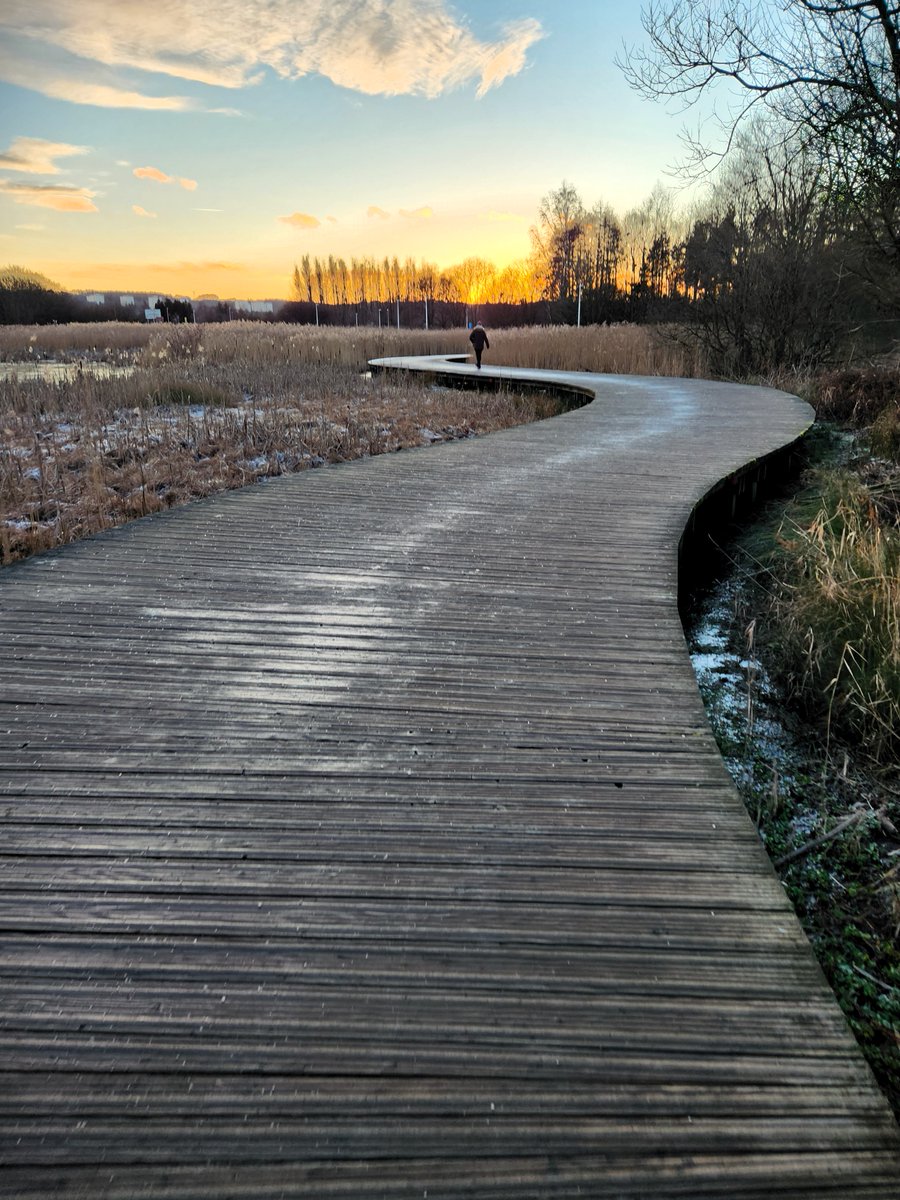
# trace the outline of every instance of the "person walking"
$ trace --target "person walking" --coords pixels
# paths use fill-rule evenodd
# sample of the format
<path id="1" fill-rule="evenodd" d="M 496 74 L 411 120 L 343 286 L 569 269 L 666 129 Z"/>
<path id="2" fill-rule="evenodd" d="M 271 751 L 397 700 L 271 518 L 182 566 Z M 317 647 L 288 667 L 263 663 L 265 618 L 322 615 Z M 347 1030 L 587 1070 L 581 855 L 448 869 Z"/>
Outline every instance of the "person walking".
<path id="1" fill-rule="evenodd" d="M 476 357 L 476 366 L 480 371 L 482 355 L 485 348 L 490 348 L 489 341 L 485 330 L 479 321 L 475 326 L 469 335 L 469 339 L 474 348 Z"/>

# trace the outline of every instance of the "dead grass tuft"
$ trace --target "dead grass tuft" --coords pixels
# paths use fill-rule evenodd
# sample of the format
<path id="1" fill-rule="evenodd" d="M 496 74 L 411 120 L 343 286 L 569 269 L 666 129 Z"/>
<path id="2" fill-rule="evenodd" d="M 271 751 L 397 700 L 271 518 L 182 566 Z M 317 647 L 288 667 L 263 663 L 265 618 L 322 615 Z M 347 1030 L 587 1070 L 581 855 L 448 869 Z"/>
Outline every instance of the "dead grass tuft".
<path id="1" fill-rule="evenodd" d="M 811 400 L 820 418 L 844 423 L 853 428 L 862 428 L 871 424 L 886 410 L 897 411 L 900 407 L 900 372 L 882 367 L 868 367 L 859 369 L 848 369 L 824 373 L 815 380 Z"/>

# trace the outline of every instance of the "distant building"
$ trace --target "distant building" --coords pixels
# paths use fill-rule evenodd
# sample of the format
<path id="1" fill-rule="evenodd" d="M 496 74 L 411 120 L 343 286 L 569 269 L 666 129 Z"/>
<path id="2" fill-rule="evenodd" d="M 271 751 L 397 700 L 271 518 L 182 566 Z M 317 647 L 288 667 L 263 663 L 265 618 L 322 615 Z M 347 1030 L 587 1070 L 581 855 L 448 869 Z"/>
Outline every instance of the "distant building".
<path id="1" fill-rule="evenodd" d="M 133 307 L 135 304 L 135 297 L 132 295 L 123 295 L 125 294 L 119 296 L 119 301 L 121 306 L 129 306 Z"/>
<path id="2" fill-rule="evenodd" d="M 162 315 L 159 309 L 147 307 L 144 311 L 144 317 L 147 322 L 156 322 L 162 320 Z"/>
<path id="3" fill-rule="evenodd" d="M 274 306 L 272 301 L 261 301 L 235 300 L 233 303 L 234 310 L 240 312 L 265 313 L 271 314 L 274 310 Z"/>
<path id="4" fill-rule="evenodd" d="M 101 305 L 105 303 L 105 294 L 99 293 L 93 293 L 89 294 L 86 294 L 84 298 L 87 303 Z"/>

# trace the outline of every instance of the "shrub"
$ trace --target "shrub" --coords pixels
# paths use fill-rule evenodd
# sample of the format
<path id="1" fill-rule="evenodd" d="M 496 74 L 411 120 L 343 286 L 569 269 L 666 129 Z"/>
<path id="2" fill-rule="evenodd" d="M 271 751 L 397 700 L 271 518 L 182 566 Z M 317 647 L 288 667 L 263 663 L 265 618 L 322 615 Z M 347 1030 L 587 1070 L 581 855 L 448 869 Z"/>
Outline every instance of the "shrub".
<path id="1" fill-rule="evenodd" d="M 900 407 L 900 373 L 891 369 L 870 367 L 863 369 L 844 370 L 825 373 L 818 377 L 811 399 L 819 417 L 845 423 L 855 428 L 861 428 L 872 423 L 884 409 Z"/>
<path id="2" fill-rule="evenodd" d="M 869 432 L 870 447 L 873 453 L 883 458 L 900 461 L 900 406 L 885 407 L 875 420 Z"/>

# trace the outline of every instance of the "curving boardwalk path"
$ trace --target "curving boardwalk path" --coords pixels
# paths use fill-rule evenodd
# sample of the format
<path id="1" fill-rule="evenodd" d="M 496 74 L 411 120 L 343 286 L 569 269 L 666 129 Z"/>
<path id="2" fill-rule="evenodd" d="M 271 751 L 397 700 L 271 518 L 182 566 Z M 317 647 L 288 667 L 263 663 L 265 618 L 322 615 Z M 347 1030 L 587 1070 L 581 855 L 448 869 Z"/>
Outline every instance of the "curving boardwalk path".
<path id="1" fill-rule="evenodd" d="M 599 398 L 579 412 L 491 437 L 310 472 L 168 513 L 3 571 L 0 577 L 0 926 L 0 1197 L 213 1200 L 312 1197 L 336 1200 L 722 1197 L 897 1200 L 898 1132 L 824 983 L 724 769 L 705 719 L 676 613 L 676 548 L 693 504 L 722 476 L 798 437 L 811 420 L 806 405 L 780 392 L 699 382 L 577 375 Z"/>

